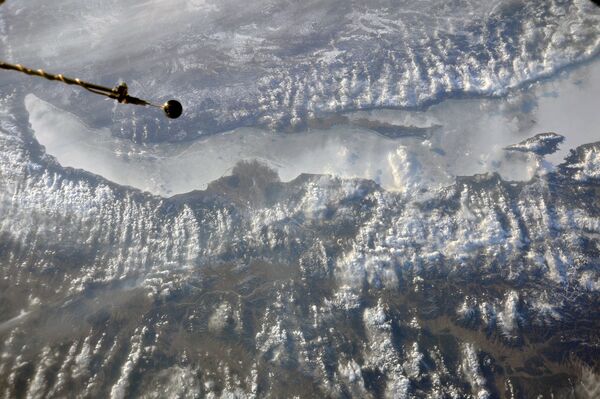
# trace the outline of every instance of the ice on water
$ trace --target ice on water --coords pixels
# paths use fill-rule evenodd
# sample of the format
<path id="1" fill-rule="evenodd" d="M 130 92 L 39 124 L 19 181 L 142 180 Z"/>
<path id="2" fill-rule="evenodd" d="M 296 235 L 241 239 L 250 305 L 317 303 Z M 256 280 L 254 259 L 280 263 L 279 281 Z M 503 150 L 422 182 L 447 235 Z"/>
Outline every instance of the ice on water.
<path id="1" fill-rule="evenodd" d="M 560 151 L 548 157 L 555 163 L 560 163 L 570 148 L 598 139 L 596 126 L 600 126 L 600 113 L 595 111 L 593 98 L 600 90 L 600 63 L 594 62 L 551 80 L 514 92 L 509 97 L 449 100 L 420 111 L 398 110 L 374 110 L 349 113 L 343 121 L 325 128 L 317 128 L 291 133 L 258 128 L 241 128 L 182 143 L 138 144 L 126 139 L 112 136 L 109 128 L 90 128 L 74 115 L 44 101 L 32 94 L 26 97 L 25 102 L 37 140 L 63 165 L 87 170 L 121 184 L 128 185 L 160 195 L 167 196 L 204 188 L 212 181 L 229 173 L 238 161 L 255 159 L 262 161 L 278 172 L 283 181 L 290 181 L 302 173 L 324 174 L 372 179 L 390 190 L 411 192 L 415 185 L 426 190 L 450 184 L 455 176 L 498 171 L 507 180 L 527 180 L 536 173 L 537 164 L 534 156 L 507 154 L 503 148 L 543 131 L 561 131 L 567 138 Z M 375 131 L 380 124 L 400 131 L 400 137 L 388 137 Z M 402 136 L 402 130 L 418 127 L 424 134 Z"/>

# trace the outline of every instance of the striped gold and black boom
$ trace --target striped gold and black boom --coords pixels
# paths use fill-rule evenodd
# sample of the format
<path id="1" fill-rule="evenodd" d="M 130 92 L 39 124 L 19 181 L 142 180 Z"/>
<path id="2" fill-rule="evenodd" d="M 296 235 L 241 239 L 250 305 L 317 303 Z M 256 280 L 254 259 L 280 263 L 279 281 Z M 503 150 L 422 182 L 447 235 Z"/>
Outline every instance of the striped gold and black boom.
<path id="1" fill-rule="evenodd" d="M 156 105 L 144 100 L 129 95 L 127 85 L 122 83 L 113 88 L 106 87 L 83 81 L 79 79 L 66 77 L 61 74 L 50 74 L 41 69 L 34 69 L 28 68 L 19 64 L 11 64 L 0 61 L 0 69 L 17 71 L 28 75 L 41 77 L 49 80 L 62 82 L 71 85 L 79 86 L 93 93 L 105 96 L 116 100 L 120 103 L 162 108 L 167 117 L 174 119 L 179 117 L 182 113 L 182 106 L 177 100 L 170 100 L 162 105 Z"/>

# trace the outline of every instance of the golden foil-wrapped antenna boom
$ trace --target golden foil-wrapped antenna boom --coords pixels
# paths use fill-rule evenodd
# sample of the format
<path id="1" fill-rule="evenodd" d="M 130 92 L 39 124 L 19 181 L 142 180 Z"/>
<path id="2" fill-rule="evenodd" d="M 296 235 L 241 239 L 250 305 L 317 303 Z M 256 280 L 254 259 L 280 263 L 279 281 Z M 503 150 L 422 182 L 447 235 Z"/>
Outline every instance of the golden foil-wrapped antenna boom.
<path id="1" fill-rule="evenodd" d="M 49 80 L 58 81 L 71 85 L 77 85 L 93 93 L 102 95 L 116 100 L 120 103 L 162 108 L 167 117 L 174 119 L 179 117 L 182 113 L 182 106 L 177 100 L 170 100 L 162 105 L 156 105 L 149 102 L 129 95 L 127 85 L 122 83 L 112 89 L 77 79 L 66 77 L 61 74 L 50 74 L 40 69 L 35 70 L 23 66 L 19 64 L 11 64 L 0 61 L 0 69 L 11 70 L 21 72 L 33 76 L 38 76 Z M 2 4 L 3 0 L 0 0 L 0 4 Z"/>

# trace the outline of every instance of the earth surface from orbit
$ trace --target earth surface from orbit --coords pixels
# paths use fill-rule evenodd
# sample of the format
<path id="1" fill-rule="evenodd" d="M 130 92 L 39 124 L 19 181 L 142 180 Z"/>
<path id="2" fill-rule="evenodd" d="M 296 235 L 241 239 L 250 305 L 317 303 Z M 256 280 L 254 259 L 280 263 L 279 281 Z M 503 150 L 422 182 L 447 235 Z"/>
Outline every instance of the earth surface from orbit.
<path id="1" fill-rule="evenodd" d="M 169 121 L 158 109 L 123 105 L 72 86 L 7 71 L 0 72 L 0 398 L 131 397 L 158 398 L 598 398 L 600 393 L 600 10 L 589 0 L 364 0 L 127 0 L 7 1 L 0 6 L 0 59 L 109 86 L 126 81 L 132 95 L 158 103 L 176 97 L 185 107 L 181 118 Z"/>

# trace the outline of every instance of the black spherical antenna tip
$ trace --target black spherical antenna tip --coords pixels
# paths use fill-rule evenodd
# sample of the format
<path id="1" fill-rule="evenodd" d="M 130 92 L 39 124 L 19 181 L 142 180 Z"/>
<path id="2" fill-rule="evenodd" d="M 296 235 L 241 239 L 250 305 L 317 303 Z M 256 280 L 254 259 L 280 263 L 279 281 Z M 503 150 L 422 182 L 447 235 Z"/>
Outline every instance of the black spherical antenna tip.
<path id="1" fill-rule="evenodd" d="M 175 100 L 169 100 L 163 105 L 163 109 L 167 117 L 174 119 L 178 118 L 182 113 L 183 109 L 181 103 Z"/>

